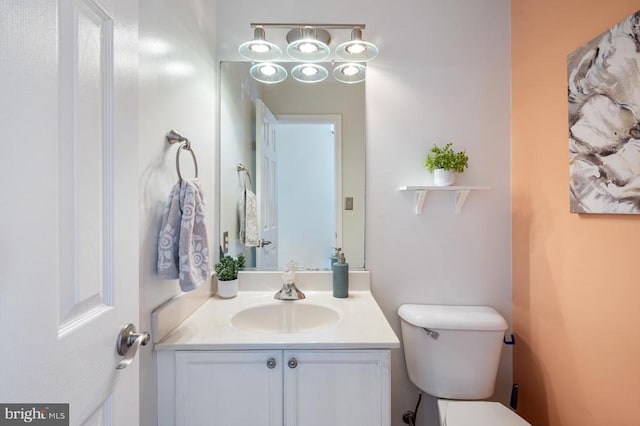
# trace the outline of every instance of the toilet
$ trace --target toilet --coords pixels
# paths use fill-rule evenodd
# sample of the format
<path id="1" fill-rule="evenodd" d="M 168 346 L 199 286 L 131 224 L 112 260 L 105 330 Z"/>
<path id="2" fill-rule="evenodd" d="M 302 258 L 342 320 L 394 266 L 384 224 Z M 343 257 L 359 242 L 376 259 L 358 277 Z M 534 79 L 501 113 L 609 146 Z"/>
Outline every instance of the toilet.
<path id="1" fill-rule="evenodd" d="M 400 317 L 406 365 L 410 380 L 422 391 L 437 398 L 441 426 L 523 426 L 531 425 L 505 406 L 496 402 L 480 401 L 493 395 L 504 335 L 507 325 L 505 319 L 493 308 L 486 306 L 457 306 L 406 304 L 397 309 Z"/>

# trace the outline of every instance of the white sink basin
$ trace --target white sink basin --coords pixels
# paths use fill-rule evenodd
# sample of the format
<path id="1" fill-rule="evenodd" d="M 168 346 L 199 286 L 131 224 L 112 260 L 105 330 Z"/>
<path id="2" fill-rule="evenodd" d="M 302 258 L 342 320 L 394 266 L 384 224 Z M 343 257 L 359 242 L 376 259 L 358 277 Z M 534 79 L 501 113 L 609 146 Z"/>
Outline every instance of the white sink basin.
<path id="1" fill-rule="evenodd" d="M 259 332 L 280 333 L 294 333 L 320 329 L 335 325 L 341 317 L 338 312 L 325 306 L 312 304 L 301 304 L 293 301 L 273 304 L 260 305 L 245 309 L 235 314 L 231 319 L 231 324 L 236 328 Z"/>

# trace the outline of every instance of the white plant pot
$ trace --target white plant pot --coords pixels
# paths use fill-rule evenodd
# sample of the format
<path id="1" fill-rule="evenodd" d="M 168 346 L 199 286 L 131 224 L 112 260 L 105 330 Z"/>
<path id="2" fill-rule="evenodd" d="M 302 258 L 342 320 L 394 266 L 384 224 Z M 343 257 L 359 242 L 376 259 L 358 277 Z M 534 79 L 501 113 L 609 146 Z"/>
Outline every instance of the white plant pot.
<path id="1" fill-rule="evenodd" d="M 448 170 L 440 169 L 435 169 L 433 173 L 433 180 L 435 186 L 449 186 L 455 183 L 456 173 Z"/>
<path id="2" fill-rule="evenodd" d="M 238 279 L 228 281 L 224 281 L 218 280 L 218 292 L 217 290 L 218 297 L 226 299 L 235 297 L 238 292 Z"/>

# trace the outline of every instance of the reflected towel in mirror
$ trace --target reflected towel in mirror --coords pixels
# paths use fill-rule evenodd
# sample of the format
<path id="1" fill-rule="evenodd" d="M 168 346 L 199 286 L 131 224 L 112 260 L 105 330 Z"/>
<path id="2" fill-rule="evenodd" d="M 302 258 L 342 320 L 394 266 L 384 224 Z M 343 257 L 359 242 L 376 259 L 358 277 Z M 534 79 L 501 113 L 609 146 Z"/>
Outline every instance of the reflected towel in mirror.
<path id="1" fill-rule="evenodd" d="M 257 247 L 259 244 L 259 232 L 258 221 L 257 198 L 255 193 L 249 189 L 245 187 L 240 198 L 240 206 L 239 210 L 240 222 L 240 240 L 245 247 Z"/>
<path id="2" fill-rule="evenodd" d="M 204 281 L 208 280 L 210 276 L 210 265 L 208 247 L 208 240 L 204 209 L 205 205 L 201 188 L 197 179 L 178 181 L 171 191 L 168 204 L 163 215 L 158 242 L 158 275 L 164 279 L 178 279 L 182 291 L 191 291 Z"/>

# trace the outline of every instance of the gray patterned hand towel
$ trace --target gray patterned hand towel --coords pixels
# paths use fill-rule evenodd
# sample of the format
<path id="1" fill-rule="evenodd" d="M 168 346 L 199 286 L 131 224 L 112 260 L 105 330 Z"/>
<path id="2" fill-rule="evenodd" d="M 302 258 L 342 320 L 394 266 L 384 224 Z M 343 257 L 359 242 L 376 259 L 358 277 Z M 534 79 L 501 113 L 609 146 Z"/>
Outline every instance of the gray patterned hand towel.
<path id="1" fill-rule="evenodd" d="M 247 247 L 255 247 L 259 246 L 258 210 L 257 203 L 256 194 L 249 189 L 244 189 L 240 198 L 240 207 L 239 211 L 240 217 L 240 241 Z"/>
<path id="2" fill-rule="evenodd" d="M 205 224 L 204 202 L 201 188 L 197 179 L 178 181 L 170 193 L 169 202 L 165 210 L 161 225 L 158 241 L 158 275 L 164 279 L 178 279 L 182 291 L 190 291 L 194 289 L 202 282 L 209 279 L 210 271 L 207 230 Z"/>

